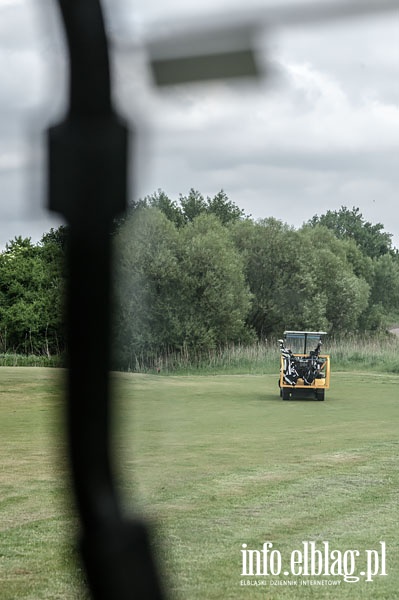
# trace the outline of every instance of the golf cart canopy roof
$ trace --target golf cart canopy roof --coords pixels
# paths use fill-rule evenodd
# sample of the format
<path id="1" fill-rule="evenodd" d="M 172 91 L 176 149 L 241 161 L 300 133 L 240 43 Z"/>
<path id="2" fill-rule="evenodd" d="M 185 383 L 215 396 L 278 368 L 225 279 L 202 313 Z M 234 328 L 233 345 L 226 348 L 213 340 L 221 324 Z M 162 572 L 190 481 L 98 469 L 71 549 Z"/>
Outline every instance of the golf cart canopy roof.
<path id="1" fill-rule="evenodd" d="M 315 336 L 326 335 L 327 333 L 328 332 L 320 331 L 292 331 L 288 330 L 284 332 L 284 335 L 298 335 L 304 336 L 305 334 L 311 336 Z"/>
<path id="2" fill-rule="evenodd" d="M 286 330 L 284 333 L 284 337 L 291 350 L 294 352 L 306 354 L 309 350 L 309 346 L 319 343 L 321 341 L 321 337 L 327 333 L 323 331 L 294 331 Z"/>

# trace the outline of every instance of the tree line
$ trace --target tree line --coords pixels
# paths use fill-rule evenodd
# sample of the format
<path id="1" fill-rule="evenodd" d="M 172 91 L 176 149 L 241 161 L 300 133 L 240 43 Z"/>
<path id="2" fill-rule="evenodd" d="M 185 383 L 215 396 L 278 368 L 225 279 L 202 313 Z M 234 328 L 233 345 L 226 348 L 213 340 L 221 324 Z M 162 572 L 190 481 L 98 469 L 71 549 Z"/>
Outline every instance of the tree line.
<path id="1" fill-rule="evenodd" d="M 64 261 L 67 231 L 64 226 L 43 235 L 39 243 L 33 244 L 30 238 L 17 237 L 8 243 L 0 255 L 0 353 L 10 352 L 50 356 L 62 353 L 65 349 L 65 340 L 63 324 L 63 301 L 66 275 Z"/>
<path id="2" fill-rule="evenodd" d="M 368 223 L 357 208 L 345 208 L 316 216 L 297 229 L 273 218 L 255 220 L 232 202 L 222 190 L 210 199 L 193 190 L 173 201 L 161 190 L 133 204 L 128 213 L 116 223 L 112 234 L 114 243 L 114 367 L 133 368 L 138 358 L 143 362 L 163 353 L 191 351 L 206 352 L 229 343 L 249 343 L 281 335 L 284 329 L 321 329 L 337 335 L 352 332 L 374 332 L 384 329 L 399 313 L 399 256 L 382 224 Z M 49 231 L 36 246 L 29 240 L 18 238 L 8 244 L 0 256 L 0 350 L 51 354 L 64 351 L 62 301 L 66 275 L 64 265 L 67 229 Z"/>

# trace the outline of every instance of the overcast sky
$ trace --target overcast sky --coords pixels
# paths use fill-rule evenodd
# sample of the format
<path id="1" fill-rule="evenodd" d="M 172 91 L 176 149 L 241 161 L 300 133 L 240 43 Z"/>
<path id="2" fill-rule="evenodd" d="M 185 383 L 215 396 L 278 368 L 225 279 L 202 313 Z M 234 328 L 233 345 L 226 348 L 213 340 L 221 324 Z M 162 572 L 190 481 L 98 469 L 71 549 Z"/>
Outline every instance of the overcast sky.
<path id="1" fill-rule="evenodd" d="M 202 0 L 200 10 L 196 3 L 185 0 L 183 13 L 181 0 L 106 0 L 107 23 L 114 45 L 112 58 L 115 102 L 137 131 L 135 159 L 132 175 L 135 197 L 147 195 L 161 187 L 173 200 L 193 188 L 210 197 L 223 188 L 231 200 L 255 218 L 273 216 L 297 227 L 314 215 L 343 206 L 358 206 L 366 219 L 384 224 L 386 230 L 394 235 L 394 245 L 399 247 L 399 210 L 397 201 L 399 185 L 399 12 L 326 24 L 291 27 L 267 27 L 257 33 L 256 49 L 263 76 L 260 82 L 242 85 L 221 82 L 180 86 L 166 91 L 154 88 L 142 45 L 154 32 L 169 30 L 161 24 L 167 22 L 179 29 L 179 20 L 201 22 L 202 18 L 225 10 L 231 20 L 243 4 L 237 0 Z M 46 0 L 0 0 L 0 62 L 2 77 L 0 89 L 0 247 L 17 235 L 30 236 L 35 242 L 46 230 L 63 222 L 45 211 L 45 152 L 40 133 L 46 121 L 55 121 L 65 105 L 66 73 L 62 36 L 53 2 Z M 264 0 L 262 8 L 273 4 Z"/>

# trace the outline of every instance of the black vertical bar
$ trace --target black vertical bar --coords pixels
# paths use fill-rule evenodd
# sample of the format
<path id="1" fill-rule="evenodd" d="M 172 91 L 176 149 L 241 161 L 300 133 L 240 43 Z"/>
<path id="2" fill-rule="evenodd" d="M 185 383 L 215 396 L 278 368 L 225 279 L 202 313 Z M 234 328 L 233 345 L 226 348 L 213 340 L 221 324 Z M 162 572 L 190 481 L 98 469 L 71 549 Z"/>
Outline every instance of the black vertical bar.
<path id="1" fill-rule="evenodd" d="M 114 482 L 111 460 L 109 367 L 110 363 L 111 231 L 114 218 L 125 208 L 126 198 L 128 129 L 113 112 L 111 101 L 108 48 L 99 0 L 58 0 L 66 30 L 70 59 L 70 105 L 66 120 L 49 130 L 49 208 L 64 214 L 69 224 L 67 267 L 68 271 L 67 312 L 68 366 L 68 441 L 73 484 L 82 527 L 82 553 L 93 598 L 99 600 L 158 599 L 162 597 L 158 578 L 151 555 L 146 528 L 141 522 L 123 519 Z"/>

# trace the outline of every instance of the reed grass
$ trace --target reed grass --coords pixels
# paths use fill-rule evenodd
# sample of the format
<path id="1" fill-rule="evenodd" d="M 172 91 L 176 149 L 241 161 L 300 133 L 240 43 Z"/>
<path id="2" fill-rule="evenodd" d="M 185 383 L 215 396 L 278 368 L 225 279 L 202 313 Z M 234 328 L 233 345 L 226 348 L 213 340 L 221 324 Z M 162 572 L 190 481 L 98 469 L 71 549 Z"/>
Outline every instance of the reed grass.
<path id="1" fill-rule="evenodd" d="M 338 369 L 347 371 L 352 370 L 362 370 L 378 372 L 399 373 L 399 337 L 391 334 L 376 336 L 348 336 L 343 339 L 332 340 L 328 345 L 328 350 Z"/>
<path id="2" fill-rule="evenodd" d="M 195 351 L 185 348 L 180 352 L 169 352 L 150 358 L 144 355 L 135 356 L 129 371 L 142 373 L 185 374 L 221 374 L 225 373 L 236 374 L 272 374 L 278 369 L 280 352 L 277 339 L 254 343 L 250 345 L 231 344 L 204 352 Z M 376 336 L 356 335 L 348 335 L 343 338 L 326 339 L 322 351 L 330 355 L 333 370 L 348 371 L 353 370 L 395 373 L 399 373 L 399 337 L 390 334 Z"/>
<path id="3" fill-rule="evenodd" d="M 179 352 L 173 351 L 151 355 L 143 353 L 133 357 L 127 371 L 141 373 L 180 374 L 188 375 L 193 374 L 272 374 L 278 370 L 280 353 L 277 339 L 270 339 L 249 345 L 241 344 L 228 344 L 205 352 L 185 347 Z M 322 351 L 331 355 L 332 370 L 338 371 L 365 371 L 399 373 L 399 337 L 393 334 L 375 335 L 371 336 L 354 334 L 339 338 L 326 338 Z M 48 356 L 42 355 L 25 355 L 13 353 L 0 353 L 0 366 L 34 367 L 65 367 L 65 357 L 61 355 Z"/>
<path id="4" fill-rule="evenodd" d="M 36 355 L 32 354 L 28 355 L 6 352 L 8 353 L 0 353 L 0 367 L 64 367 L 64 357 L 61 355 L 45 356 L 47 355 Z"/>

